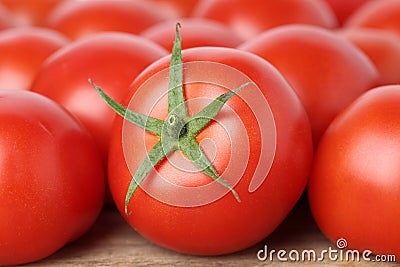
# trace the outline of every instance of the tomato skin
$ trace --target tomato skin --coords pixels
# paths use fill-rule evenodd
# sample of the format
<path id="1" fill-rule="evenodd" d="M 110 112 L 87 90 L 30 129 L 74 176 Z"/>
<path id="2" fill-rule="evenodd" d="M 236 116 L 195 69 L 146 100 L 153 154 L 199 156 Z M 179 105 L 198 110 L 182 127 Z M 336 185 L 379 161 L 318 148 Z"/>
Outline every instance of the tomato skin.
<path id="1" fill-rule="evenodd" d="M 36 27 L 20 27 L 16 28 L 11 28 L 0 32 L 0 89 L 7 89 L 28 90 L 33 79 L 44 61 L 53 53 L 62 47 L 68 44 L 69 40 L 61 34 L 55 31 L 48 29 Z"/>
<path id="2" fill-rule="evenodd" d="M 363 51 L 369 58 L 372 61 L 379 72 L 382 84 L 391 84 L 400 83 L 400 72 L 398 71 L 400 68 L 400 37 L 394 33 L 379 29 L 365 28 L 347 28 L 338 32 L 338 34 L 351 42 Z"/>
<path id="3" fill-rule="evenodd" d="M 117 100 L 122 99 L 127 93 L 132 80 L 146 67 L 156 60 L 167 54 L 165 50 L 148 40 L 125 33 L 100 33 L 72 43 L 51 56 L 42 66 L 31 85 L 31 89 L 52 99 L 66 108 L 84 124 L 94 137 L 103 156 L 103 161 L 107 162 L 109 138 L 114 113 L 104 102 L 87 80 L 90 78 L 103 86 L 107 93 Z"/>
<path id="4" fill-rule="evenodd" d="M 400 99 L 400 85 L 389 85 L 373 89 L 363 95 L 342 112 L 332 123 L 323 137 L 316 153 L 313 171 L 308 187 L 309 200 L 312 213 L 320 229 L 334 242 L 339 238 L 346 238 L 349 249 L 370 250 L 374 253 L 386 255 L 395 253 L 397 260 L 400 256 L 399 252 L 400 234 L 398 224 L 400 220 L 400 202 L 399 198 L 400 190 L 400 113 L 399 109 Z"/>
<path id="5" fill-rule="evenodd" d="M 182 18 L 191 16 L 192 11 L 198 2 L 200 0 L 150 0 L 150 1 L 155 3 L 161 9 L 163 14 L 168 18 L 173 19 Z"/>
<path id="6" fill-rule="evenodd" d="M 379 85 L 381 81 L 378 72 L 372 62 L 360 51 L 350 43 L 337 36 L 333 32 L 313 26 L 305 25 L 288 25 L 269 30 L 257 37 L 242 44 L 239 48 L 256 54 L 264 58 L 276 67 L 290 83 L 302 102 L 310 118 L 313 131 L 313 138 L 316 146 L 321 136 L 334 117 L 345 107 L 361 94 L 372 87 Z"/>
<path id="7" fill-rule="evenodd" d="M 66 244 L 75 240 L 87 231 L 94 223 L 102 207 L 105 191 L 105 178 L 100 156 L 92 138 L 88 133 L 68 112 L 52 101 L 35 93 L 27 91 L 5 90 L 0 90 L 0 128 L 1 132 L 0 145 L 1 149 L 0 166 L 0 266 L 7 266 L 26 263 L 38 260 L 48 256 L 56 251 Z"/>
<path id="8" fill-rule="evenodd" d="M 204 47 L 183 50 L 183 63 L 212 61 L 230 66 L 245 74 L 261 88 L 261 95 L 267 99 L 273 114 L 276 126 L 276 146 L 275 157 L 268 176 L 262 185 L 253 193 L 249 193 L 249 185 L 262 153 L 274 144 L 270 139 L 265 147 L 261 145 L 261 135 L 255 112 L 266 105 L 251 104 L 258 92 L 250 91 L 243 91 L 243 98 L 247 93 L 248 106 L 240 97 L 231 99 L 225 104 L 234 110 L 242 123 L 236 125 L 224 111 L 215 118 L 218 122 L 228 119 L 227 124 L 235 128 L 245 127 L 246 134 L 242 135 L 239 130 L 229 133 L 217 124 L 210 125 L 197 137 L 199 142 L 209 139 L 213 140 L 217 153 L 213 165 L 217 171 L 231 172 L 233 177 L 241 179 L 235 187 L 241 199 L 240 204 L 230 193 L 209 204 L 194 206 L 185 206 L 171 205 L 149 195 L 143 188 L 147 187 L 164 197 L 171 197 L 183 202 L 201 197 L 194 194 L 182 195 L 180 190 L 171 190 L 154 177 L 154 170 L 134 194 L 128 209 L 133 213 L 127 217 L 124 212 L 125 194 L 132 176 L 129 168 L 134 169 L 141 163 L 146 150 L 143 146 L 143 136 L 147 146 L 158 141 L 152 134 L 145 134 L 135 126 L 131 127 L 120 118 L 116 118 L 112 136 L 108 169 L 109 186 L 117 207 L 128 223 L 142 235 L 158 245 L 181 252 L 199 255 L 216 255 L 229 253 L 246 248 L 260 241 L 273 231 L 284 219 L 301 195 L 307 182 L 313 154 L 310 127 L 306 114 L 298 99 L 281 75 L 267 62 L 252 54 L 229 48 Z M 198 187 L 210 182 L 210 178 L 199 172 L 189 173 L 180 170 L 167 160 L 156 166 L 157 173 L 171 183 L 184 187 Z M 152 91 L 157 93 L 140 97 L 136 101 L 142 105 L 133 105 L 136 112 L 145 112 L 145 107 L 155 105 L 151 115 L 162 119 L 166 119 L 166 99 L 158 97 L 166 92 L 166 80 Z M 190 101 L 203 97 L 216 97 L 227 90 L 217 86 L 194 83 L 185 85 L 185 95 L 191 115 L 202 108 Z M 133 94 L 137 94 L 138 88 L 159 71 L 168 68 L 170 57 L 155 62 L 133 82 L 131 94 L 125 99 L 127 103 Z M 250 152 L 247 166 L 243 161 L 227 169 L 228 162 L 242 152 L 243 147 L 248 141 Z M 225 73 L 210 72 L 220 78 L 219 83 L 225 84 L 236 78 Z M 199 68 L 198 72 L 208 73 L 209 68 Z M 236 142 L 240 142 L 241 146 L 229 147 Z M 122 134 L 123 128 L 128 130 Z M 191 78 L 184 74 L 185 79 Z M 211 152 L 205 148 L 205 153 Z M 179 153 L 173 155 L 178 157 Z"/>
<path id="9" fill-rule="evenodd" d="M 332 28 L 336 26 L 337 22 L 333 13 L 325 2 L 317 0 L 282 0 L 278 1 L 272 0 L 251 0 L 247 1 L 239 0 L 200 0 L 198 4 L 193 12 L 192 16 L 212 19 L 226 24 L 236 31 L 243 38 L 247 40 L 251 39 L 265 30 L 286 24 L 298 23 L 315 25 L 328 28 Z"/>
<path id="10" fill-rule="evenodd" d="M 157 10 L 156 6 L 151 5 L 151 3 L 146 1 L 116 0 L 88 1 L 70 0 L 72 1 L 65 1 L 56 7 L 48 16 L 45 22 L 45 26 L 59 31 L 70 38 L 75 40 L 101 31 L 117 31 L 135 34 L 139 33 L 148 27 L 164 19 Z"/>
<path id="11" fill-rule="evenodd" d="M 235 47 L 244 41 L 234 31 L 222 24 L 211 20 L 194 18 L 189 18 L 187 19 L 180 19 L 179 22 L 181 25 L 180 32 L 182 40 L 182 49 L 191 48 L 201 46 L 210 46 Z M 168 51 L 172 51 L 172 49 L 175 37 L 175 28 L 176 20 L 166 20 L 150 27 L 140 34 L 140 35 L 157 43 L 163 47 Z"/>
<path id="12" fill-rule="evenodd" d="M 354 0 L 350 1 L 346 0 L 324 0 L 332 9 L 334 12 L 337 18 L 340 25 L 344 25 L 343 24 L 347 19 L 350 16 L 360 8 L 367 3 L 371 1 L 372 0 Z"/>
<path id="13" fill-rule="evenodd" d="M 392 32 L 396 34 L 400 34 L 400 2 L 396 0 L 386 0 L 384 1 L 372 1 L 368 3 L 363 6 L 350 16 L 344 25 L 346 28 L 349 27 L 354 28 L 352 27 L 375 28 L 380 29 Z"/>
<path id="14" fill-rule="evenodd" d="M 13 13 L 14 21 L 16 26 L 43 26 L 44 20 L 54 7 L 59 4 L 65 0 L 20 0 L 16 1 L 14 0 L 1 0 L 0 2 L 8 9 Z"/>

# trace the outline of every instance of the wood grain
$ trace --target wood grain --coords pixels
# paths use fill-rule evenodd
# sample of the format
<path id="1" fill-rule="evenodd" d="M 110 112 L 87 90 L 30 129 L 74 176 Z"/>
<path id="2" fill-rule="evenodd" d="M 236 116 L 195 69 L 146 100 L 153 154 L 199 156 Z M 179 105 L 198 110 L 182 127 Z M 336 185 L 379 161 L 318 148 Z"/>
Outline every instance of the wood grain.
<path id="1" fill-rule="evenodd" d="M 331 261 L 327 258 L 322 262 L 317 261 L 283 262 L 274 257 L 273 261 L 261 261 L 257 259 L 257 252 L 267 244 L 269 251 L 283 249 L 288 252 L 293 249 L 300 251 L 307 250 L 314 250 L 318 253 L 330 247 L 336 249 L 335 245 L 328 241 L 318 229 L 311 216 L 306 202 L 303 198 L 288 217 L 276 231 L 266 239 L 253 247 L 241 252 L 225 256 L 211 257 L 200 257 L 181 254 L 158 247 L 142 237 L 130 227 L 113 207 L 105 208 L 94 227 L 84 236 L 76 242 L 65 247 L 55 254 L 44 260 L 25 266 L 75 266 L 122 266 L 126 267 L 133 266 L 188 266 L 192 267 L 203 266 L 235 266 L 239 267 L 248 266 L 302 266 L 306 265 L 321 266 L 361 266 L 378 267 L 395 266 L 395 263 L 384 263 L 360 261 Z"/>

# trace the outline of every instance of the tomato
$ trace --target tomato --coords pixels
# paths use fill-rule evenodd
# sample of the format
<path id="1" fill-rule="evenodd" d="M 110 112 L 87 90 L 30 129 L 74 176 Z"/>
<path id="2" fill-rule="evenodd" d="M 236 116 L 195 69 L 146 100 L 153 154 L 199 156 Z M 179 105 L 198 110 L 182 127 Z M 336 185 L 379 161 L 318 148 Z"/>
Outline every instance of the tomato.
<path id="1" fill-rule="evenodd" d="M 301 100 L 310 118 L 313 131 L 314 145 L 318 143 L 320 137 L 334 117 L 346 106 L 365 91 L 377 85 L 380 81 L 379 75 L 374 65 L 363 53 L 350 43 L 344 40 L 328 30 L 309 25 L 290 25 L 280 27 L 270 30 L 259 36 L 242 44 L 239 48 L 256 54 L 271 62 L 279 70 L 292 86 Z"/>
<path id="2" fill-rule="evenodd" d="M 28 90 L 31 83 L 43 62 L 53 53 L 65 45 L 69 43 L 69 40 L 58 32 L 43 28 L 29 27 L 21 27 L 0 31 L 0 89 L 15 89 Z"/>
<path id="3" fill-rule="evenodd" d="M 344 25 L 346 27 L 359 27 L 374 28 L 381 29 L 393 32 L 400 35 L 400 2 L 397 0 L 386 0 L 384 1 L 372 1 L 364 5 L 354 13 L 350 16 Z"/>
<path id="4" fill-rule="evenodd" d="M 38 260 L 48 256 L 62 247 L 66 244 L 75 240 L 85 233 L 94 223 L 102 207 L 105 189 L 105 182 L 104 171 L 98 151 L 92 138 L 88 133 L 68 112 L 52 101 L 33 92 L 14 90 L 0 90 L 1 103 L 0 108 L 0 145 L 1 149 L 0 164 L 0 266 L 7 266 L 26 263 Z"/>
<path id="5" fill-rule="evenodd" d="M 148 40 L 125 33 L 100 33 L 72 43 L 59 50 L 49 58 L 42 66 L 31 85 L 31 89 L 52 99 L 65 107 L 81 121 L 93 135 L 103 156 L 105 162 L 107 158 L 109 139 L 114 112 L 107 107 L 88 82 L 89 77 L 104 84 L 105 84 L 110 95 L 117 99 L 122 99 L 128 91 L 129 86 L 135 77 L 146 67 L 156 60 L 167 54 L 165 50 Z"/>
<path id="6" fill-rule="evenodd" d="M 162 20 L 163 18 L 158 11 L 156 7 L 149 2 L 145 1 L 117 0 L 87 1 L 72 0 L 65 1 L 59 5 L 50 13 L 45 22 L 46 26 L 59 31 L 72 39 L 78 39 L 91 34 L 101 31 L 118 31 L 136 34 L 142 31 L 148 27 Z"/>
<path id="7" fill-rule="evenodd" d="M 6 6 L 14 15 L 15 19 L 15 24 L 19 26 L 42 26 L 45 18 L 52 9 L 64 0 L 17 0 L 19 1 L 13 0 L 0 0 L 0 2 Z"/>
<path id="8" fill-rule="evenodd" d="M 200 255 L 215 255 L 229 253 L 246 248 L 262 240 L 278 226 L 296 203 L 303 191 L 307 182 L 313 154 L 310 126 L 305 112 L 299 100 L 281 74 L 266 61 L 252 54 L 232 48 L 203 47 L 182 50 L 184 94 L 189 115 L 193 116 L 218 96 L 250 80 L 257 84 L 249 86 L 230 99 L 218 115 L 195 137 L 202 147 L 194 152 L 203 151 L 226 182 L 232 184 L 242 202 L 240 202 L 222 186 L 197 169 L 183 153 L 176 151 L 157 164 L 133 195 L 131 201 L 126 206 L 126 193 L 133 175 L 146 157 L 146 153 L 158 142 L 159 138 L 120 118 L 116 118 L 112 133 L 108 171 L 109 186 L 116 205 L 128 223 L 142 235 L 158 245 L 181 252 Z M 167 108 L 168 70 L 170 60 L 169 56 L 154 63 L 141 74 L 132 85 L 131 91 L 124 103 L 133 110 L 163 120 L 169 117 Z M 184 133 L 182 138 L 194 138 Z M 194 157 L 195 163 L 202 158 Z M 125 214 L 124 207 L 131 214 Z"/>
<path id="9" fill-rule="evenodd" d="M 317 25 L 323 27 L 332 28 L 336 26 L 337 22 L 333 13 L 324 1 L 316 0 L 282 0 L 278 1 L 274 0 L 252 0 L 248 1 L 238 0 L 200 0 L 193 13 L 193 17 L 200 17 L 212 19 L 224 23 L 236 31 L 244 39 L 249 40 L 264 31 L 271 28 L 285 24 L 298 23 Z"/>
<path id="10" fill-rule="evenodd" d="M 376 254 L 386 255 L 393 254 L 399 259 L 400 230 L 399 226 L 400 216 L 400 117 L 400 85 L 387 85 L 368 91 L 337 116 L 326 132 L 320 144 L 316 153 L 313 173 L 308 186 L 309 200 L 312 213 L 319 227 L 331 240 L 335 241 L 339 238 L 346 238 L 349 249 L 369 250 Z"/>
<path id="11" fill-rule="evenodd" d="M 189 19 L 180 19 L 179 21 L 182 26 L 181 33 L 183 41 L 182 44 L 183 48 L 190 48 L 200 46 L 212 46 L 235 47 L 244 41 L 232 30 L 224 25 L 214 21 L 205 19 L 187 18 Z M 171 52 L 175 36 L 174 26 L 176 21 L 167 20 L 159 23 L 149 28 L 140 34 L 142 36 L 155 42 L 167 49 L 167 51 Z"/>
<path id="12" fill-rule="evenodd" d="M 394 33 L 382 30 L 370 28 L 355 28 L 353 29 L 349 28 L 339 32 L 339 35 L 350 41 L 364 52 L 374 64 L 379 72 L 382 84 L 389 84 L 400 83 L 400 71 L 399 73 L 400 65 L 400 37 Z"/>
<path id="13" fill-rule="evenodd" d="M 355 12 L 361 7 L 367 3 L 371 1 L 372 0 L 350 0 L 352 1 L 344 0 L 325 0 L 326 3 L 331 7 L 335 14 L 338 20 L 340 25 L 342 25 L 347 19 L 350 16 Z"/>
<path id="14" fill-rule="evenodd" d="M 163 14 L 167 17 L 172 19 L 186 17 L 190 17 L 191 14 L 193 9 L 196 5 L 199 0 L 150 0 L 150 1 L 155 3 L 161 9 Z"/>
<path id="15" fill-rule="evenodd" d="M 0 2 L 0 30 L 2 30 L 16 25 L 15 24 L 14 18 L 11 12 Z"/>

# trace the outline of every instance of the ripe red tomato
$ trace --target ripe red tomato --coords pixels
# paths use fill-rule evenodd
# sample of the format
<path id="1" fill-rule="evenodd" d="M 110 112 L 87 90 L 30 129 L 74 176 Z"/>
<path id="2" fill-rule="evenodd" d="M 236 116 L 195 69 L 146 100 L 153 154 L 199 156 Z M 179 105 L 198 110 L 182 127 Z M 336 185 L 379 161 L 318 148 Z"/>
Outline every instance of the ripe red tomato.
<path id="1" fill-rule="evenodd" d="M 239 48 L 256 54 L 271 62 L 280 71 L 293 87 L 305 107 L 310 119 L 313 131 L 314 144 L 317 144 L 321 136 L 334 117 L 346 106 L 365 91 L 377 85 L 380 81 L 379 74 L 370 60 L 358 49 L 332 32 L 321 28 L 305 25 L 291 25 L 280 27 L 270 30 L 259 36 L 242 44 Z"/>
<path id="2" fill-rule="evenodd" d="M 12 14 L 0 1 L 0 30 L 2 30 L 10 27 L 15 26 L 14 16 Z"/>
<path id="3" fill-rule="evenodd" d="M 82 122 L 93 135 L 102 153 L 105 162 L 107 158 L 109 139 L 114 112 L 105 104 L 88 82 L 89 77 L 104 85 L 108 93 L 119 101 L 127 94 L 129 86 L 135 77 L 146 67 L 156 60 L 167 54 L 165 50 L 148 40 L 126 33 L 99 33 L 97 34 L 74 42 L 53 54 L 42 66 L 31 86 L 32 90 L 40 93 L 54 100 L 64 106 Z"/>
<path id="4" fill-rule="evenodd" d="M 203 47 L 183 50 L 183 61 L 184 93 L 190 117 L 210 103 L 210 99 L 237 87 L 250 79 L 257 85 L 245 89 L 228 101 L 223 109 L 205 129 L 197 136 L 197 140 L 215 168 L 228 183 L 235 184 L 235 189 L 241 199 L 240 203 L 222 187 L 202 172 L 197 171 L 193 164 L 179 151 L 174 152 L 153 169 L 134 194 L 128 207 L 132 213 L 129 217 L 124 213 L 125 197 L 132 175 L 144 159 L 147 152 L 159 140 L 156 136 L 146 132 L 118 117 L 113 128 L 108 169 L 109 185 L 117 207 L 131 226 L 146 238 L 164 247 L 189 254 L 215 255 L 233 252 L 246 248 L 260 241 L 272 232 L 283 220 L 300 197 L 307 183 L 313 152 L 310 127 L 306 114 L 300 102 L 281 74 L 266 61 L 252 54 L 232 48 Z M 137 78 L 126 101 L 134 111 L 161 119 L 167 118 L 168 69 L 170 56 L 154 63 Z"/>
<path id="5" fill-rule="evenodd" d="M 335 118 L 323 137 L 316 153 L 313 174 L 308 186 L 309 198 L 312 213 L 319 227 L 331 240 L 335 241 L 339 238 L 346 238 L 349 249 L 369 250 L 376 254 L 386 255 L 393 254 L 399 259 L 400 230 L 399 226 L 400 218 L 400 118 L 400 85 L 395 85 L 378 87 L 369 91 L 359 98 Z"/>
<path id="6" fill-rule="evenodd" d="M 6 30 L 0 31 L 0 89 L 15 89 L 28 90 L 31 83 L 43 62 L 53 53 L 65 45 L 69 43 L 68 39 L 59 33 L 50 29 L 31 27 L 21 27 L 17 28 L 11 28 Z"/>
<path id="7" fill-rule="evenodd" d="M 93 139 L 88 133 L 69 113 L 52 101 L 40 95 L 28 91 L 6 90 L 0 90 L 1 103 L 0 108 L 0 145 L 1 149 L 0 160 L 0 266 L 8 266 L 31 262 L 47 257 L 68 243 L 74 241 L 87 231 L 94 223 L 102 207 L 105 190 L 105 184 L 104 169 L 101 163 L 101 159 Z"/>
<path id="8" fill-rule="evenodd" d="M 358 10 L 361 7 L 371 0 L 350 0 L 352 1 L 346 0 L 325 0 L 326 3 L 331 7 L 335 14 L 337 18 L 340 25 L 341 25 L 346 21 L 348 17 Z"/>
<path id="9" fill-rule="evenodd" d="M 212 46 L 231 47 L 235 47 L 244 41 L 234 31 L 224 25 L 214 21 L 205 19 L 187 18 L 189 19 L 180 19 L 179 22 L 182 26 L 181 30 L 182 42 L 182 49 L 202 46 Z M 167 51 L 172 51 L 175 35 L 174 26 L 176 21 L 167 20 L 159 23 L 149 28 L 140 34 L 142 36 L 155 42 L 167 49 Z"/>
<path id="10" fill-rule="evenodd" d="M 150 1 L 155 3 L 161 9 L 163 14 L 167 17 L 171 19 L 173 19 L 185 17 L 190 17 L 191 14 L 193 9 L 196 5 L 199 0 L 150 0 Z"/>
<path id="11" fill-rule="evenodd" d="M 350 41 L 364 52 L 374 64 L 378 71 L 381 77 L 381 84 L 391 84 L 400 83 L 400 37 L 394 33 L 382 30 L 370 28 L 348 28 L 338 32 L 339 35 Z"/>
<path id="12" fill-rule="evenodd" d="M 357 27 L 376 28 L 385 30 L 400 34 L 400 1 L 396 0 L 387 0 L 383 1 L 372 1 L 364 5 L 349 17 L 345 24 L 345 27 Z"/>
<path id="13" fill-rule="evenodd" d="M 320 0 L 304 0 L 300 1 L 296 0 L 250 0 L 246 1 L 240 0 L 200 0 L 193 13 L 193 17 L 200 17 L 212 19 L 219 21 L 227 25 L 236 31 L 243 38 L 248 40 L 251 38 L 268 29 L 285 24 L 297 23 L 317 25 L 323 27 L 332 28 L 336 26 L 337 22 L 335 16 L 326 3 Z"/>
<path id="14" fill-rule="evenodd" d="M 21 26 L 42 26 L 45 19 L 50 11 L 57 5 L 64 0 L 4 0 L 0 0 L 0 2 L 4 4 L 14 15 L 14 20 L 16 25 Z"/>
<path id="15" fill-rule="evenodd" d="M 51 12 L 46 20 L 45 25 L 61 32 L 72 39 L 78 39 L 91 34 L 101 31 L 118 31 L 136 34 L 142 31 L 148 27 L 162 20 L 163 18 L 158 11 L 156 7 L 149 2 L 145 1 L 116 0 L 88 1 L 71 0 L 63 2 L 59 5 Z"/>

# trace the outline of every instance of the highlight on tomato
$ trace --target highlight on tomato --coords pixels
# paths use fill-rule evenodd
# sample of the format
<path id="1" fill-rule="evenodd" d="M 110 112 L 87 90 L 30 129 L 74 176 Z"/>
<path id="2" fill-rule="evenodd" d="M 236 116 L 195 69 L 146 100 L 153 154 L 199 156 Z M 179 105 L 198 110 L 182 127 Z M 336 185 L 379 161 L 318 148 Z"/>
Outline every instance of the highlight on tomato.
<path id="1" fill-rule="evenodd" d="M 300 197 L 307 183 L 313 155 L 311 131 L 307 116 L 302 105 L 292 89 L 282 76 L 271 64 L 254 54 L 230 48 L 207 47 L 187 49 L 182 52 L 178 25 L 176 31 L 176 38 L 172 55 L 156 61 L 138 76 L 123 104 L 118 103 L 102 91 L 103 84 L 93 79 L 92 83 L 102 97 L 120 116 L 116 117 L 112 133 L 109 155 L 108 180 L 112 196 L 118 209 L 127 222 L 144 237 L 161 246 L 184 253 L 200 255 L 217 255 L 235 252 L 250 247 L 268 236 L 284 219 Z"/>
<path id="2" fill-rule="evenodd" d="M 380 84 L 380 76 L 374 65 L 365 54 L 349 42 L 338 36 L 334 32 L 318 27 L 307 25 L 285 25 L 267 31 L 243 44 L 238 48 L 258 55 L 270 62 L 279 70 L 288 81 L 296 92 L 303 104 L 310 119 L 313 132 L 313 139 L 316 147 L 322 134 L 336 115 L 362 93 Z"/>
<path id="3" fill-rule="evenodd" d="M 37 27 L 16 27 L 0 31 L 0 89 L 29 90 L 31 84 L 41 66 L 48 57 L 61 48 L 68 44 L 71 41 L 58 32 L 49 29 Z"/>
<path id="4" fill-rule="evenodd" d="M 400 85 L 387 85 L 370 90 L 357 99 L 337 116 L 325 133 L 316 152 L 312 176 L 308 185 L 309 200 L 312 214 L 320 229 L 330 240 L 335 241 L 340 238 L 346 239 L 348 244 L 347 249 L 360 251 L 369 250 L 378 255 L 395 255 L 399 259 L 400 230 L 399 226 L 400 216 L 400 138 Z"/>
<path id="5" fill-rule="evenodd" d="M 0 90 L 1 103 L 0 108 L 0 145 L 1 149 L 0 168 L 0 266 L 11 266 L 28 263 L 42 259 L 52 254 L 67 244 L 74 241 L 83 235 L 95 222 L 102 208 L 105 191 L 105 181 L 104 170 L 99 153 L 93 139 L 84 127 L 64 109 L 56 103 L 45 97 L 35 93 L 23 90 Z"/>

